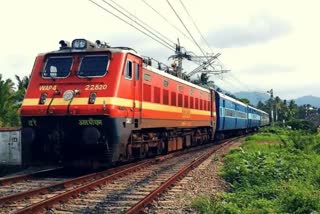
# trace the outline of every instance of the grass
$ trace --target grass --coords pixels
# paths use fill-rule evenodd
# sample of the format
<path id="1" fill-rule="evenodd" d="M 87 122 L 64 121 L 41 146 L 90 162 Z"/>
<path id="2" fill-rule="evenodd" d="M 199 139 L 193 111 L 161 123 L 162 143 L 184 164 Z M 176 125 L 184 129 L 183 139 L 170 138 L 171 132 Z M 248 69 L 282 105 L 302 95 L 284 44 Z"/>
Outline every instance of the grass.
<path id="1" fill-rule="evenodd" d="M 193 202 L 192 206 L 201 213 L 320 213 L 320 137 L 315 135 L 308 134 L 302 131 L 294 131 L 282 129 L 274 129 L 269 128 L 264 130 L 260 133 L 247 137 L 246 141 L 241 148 L 232 150 L 225 158 L 225 164 L 220 174 L 230 185 L 230 191 L 210 197 L 203 196 L 199 197 Z"/>

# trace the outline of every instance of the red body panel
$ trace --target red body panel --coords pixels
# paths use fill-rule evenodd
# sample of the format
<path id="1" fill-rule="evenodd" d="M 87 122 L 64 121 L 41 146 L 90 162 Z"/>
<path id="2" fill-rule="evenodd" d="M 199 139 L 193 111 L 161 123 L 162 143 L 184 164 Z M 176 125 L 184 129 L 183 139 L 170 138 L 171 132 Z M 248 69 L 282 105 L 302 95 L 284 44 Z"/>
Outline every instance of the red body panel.
<path id="1" fill-rule="evenodd" d="M 27 116 L 64 115 L 68 114 L 73 115 L 108 115 L 112 117 L 128 118 L 142 120 L 141 124 L 143 127 L 143 119 L 175 120 L 186 121 L 203 121 L 206 126 L 210 126 L 210 122 L 216 122 L 216 110 L 213 96 L 205 90 L 200 90 L 199 88 L 174 79 L 156 72 L 148 70 L 148 67 L 142 67 L 142 58 L 128 53 L 117 52 L 112 54 L 107 74 L 103 77 L 91 78 L 78 78 L 77 73 L 79 65 L 79 57 L 85 53 L 72 53 L 74 61 L 69 77 L 58 79 L 44 79 L 41 75 L 45 61 L 45 55 L 41 55 L 37 57 L 32 73 L 29 86 L 21 110 L 21 116 Z M 77 90 L 81 90 L 70 104 L 63 100 L 63 93 L 67 90 Z M 125 78 L 126 60 L 132 61 L 132 79 Z M 89 94 L 94 91 L 97 95 L 96 104 L 88 104 Z M 47 101 L 44 105 L 38 104 L 42 92 L 48 94 Z M 136 78 L 136 64 L 139 69 L 139 79 Z M 184 123 L 188 126 L 193 126 L 193 123 Z M 182 97 L 182 102 L 179 103 L 179 96 Z M 150 87 L 149 91 L 145 90 L 145 87 Z M 54 100 L 50 105 L 50 99 Z M 174 92 L 175 98 L 171 97 Z"/>

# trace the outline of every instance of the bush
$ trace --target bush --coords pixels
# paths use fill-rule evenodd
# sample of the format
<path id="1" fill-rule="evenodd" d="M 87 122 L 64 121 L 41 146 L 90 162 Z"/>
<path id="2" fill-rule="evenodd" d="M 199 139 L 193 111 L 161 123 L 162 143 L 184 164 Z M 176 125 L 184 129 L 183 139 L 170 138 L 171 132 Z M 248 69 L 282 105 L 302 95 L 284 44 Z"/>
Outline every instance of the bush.
<path id="1" fill-rule="evenodd" d="M 261 133 L 248 137 L 242 147 L 231 151 L 225 158 L 225 164 L 220 174 L 224 179 L 230 183 L 230 190 L 215 197 L 209 198 L 200 198 L 196 200 L 193 205 L 200 213 L 315 213 L 320 210 L 320 157 L 319 153 L 320 149 L 320 140 L 319 136 L 308 134 L 303 131 L 297 131 L 275 128 L 266 128 Z M 263 143 L 266 141 L 271 141 L 282 142 L 277 144 Z"/>
<path id="2" fill-rule="evenodd" d="M 319 143 L 320 143 L 320 139 L 318 136 L 309 134 L 303 134 L 303 132 L 298 132 L 292 132 L 290 136 L 287 138 L 292 147 L 296 149 L 302 150 L 305 152 L 309 153 L 314 151 L 314 148 L 318 147 Z"/>
<path id="3" fill-rule="evenodd" d="M 220 213 L 229 214 L 240 214 L 239 209 L 235 204 L 229 203 L 224 203 L 226 202 L 221 203 L 221 199 L 223 198 L 211 197 L 212 198 L 205 196 L 199 196 L 199 197 L 195 199 L 192 203 L 192 207 L 198 211 L 199 213 L 206 214 L 222 214 Z"/>
<path id="4" fill-rule="evenodd" d="M 305 120 L 291 120 L 286 123 L 289 127 L 290 125 L 292 129 L 295 130 L 303 130 L 309 133 L 315 133 L 317 132 L 317 128 L 312 122 Z"/>
<path id="5" fill-rule="evenodd" d="M 315 211 L 319 211 L 320 209 L 320 203 L 319 198 L 320 196 L 319 191 L 314 190 L 314 187 L 311 186 L 305 183 L 301 183 L 300 181 L 292 181 L 292 182 L 285 184 L 284 190 L 281 193 L 278 200 L 279 206 L 281 208 L 281 212 L 290 213 L 302 214 L 307 213 L 312 213 Z"/>

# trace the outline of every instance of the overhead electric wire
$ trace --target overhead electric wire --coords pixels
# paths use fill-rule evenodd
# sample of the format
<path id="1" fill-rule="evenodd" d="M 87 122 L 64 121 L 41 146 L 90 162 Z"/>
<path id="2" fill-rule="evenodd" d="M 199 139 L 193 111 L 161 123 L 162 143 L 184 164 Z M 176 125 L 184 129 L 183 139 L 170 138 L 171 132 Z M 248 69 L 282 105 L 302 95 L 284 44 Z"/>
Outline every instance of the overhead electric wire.
<path id="1" fill-rule="evenodd" d="M 98 3 L 92 0 L 87 0 L 89 1 L 97 6 L 103 10 L 109 13 L 115 17 L 119 19 L 129 25 L 145 35 L 154 40 L 160 44 L 164 46 L 169 49 L 174 51 L 176 49 L 167 44 L 161 41 L 160 41 L 144 31 L 140 29 L 134 25 L 130 23 L 124 19 L 107 9 Z"/>
<path id="2" fill-rule="evenodd" d="M 157 14 L 164 20 L 173 28 L 180 33 L 186 38 L 190 41 L 193 42 L 191 38 L 188 36 L 181 30 L 176 26 L 170 22 L 167 18 L 158 11 L 148 3 L 144 0 L 140 0 L 151 9 Z"/>
<path id="3" fill-rule="evenodd" d="M 206 56 L 206 55 L 200 46 L 194 38 L 187 27 L 186 26 L 176 11 L 171 4 L 169 0 L 167 0 L 167 4 L 168 3 L 170 7 L 173 11 L 181 23 L 184 27 L 186 31 L 187 31 L 189 35 L 192 39 L 193 41 L 200 50 L 203 55 Z"/>
<path id="4" fill-rule="evenodd" d="M 204 56 L 208 59 L 206 60 L 210 60 L 210 58 L 203 50 L 192 35 L 188 28 L 187 27 L 184 23 L 181 18 L 177 12 L 173 7 L 169 0 L 167 0 L 167 2 L 170 7 L 173 11 L 181 23 L 184 27 L 185 29 L 188 33 L 192 39 L 194 44 L 198 47 L 203 55 Z M 209 66 L 213 68 L 214 70 L 215 68 L 209 64 Z"/>
<path id="5" fill-rule="evenodd" d="M 144 30 L 141 29 L 114 13 L 104 7 L 100 4 L 92 0 L 87 0 L 89 1 L 97 6 L 103 10 L 109 13 L 137 30 L 155 41 L 169 49 L 174 51 L 176 49 L 171 44 L 166 41 L 167 40 L 173 44 L 174 44 L 171 40 L 150 26 L 134 15 L 112 0 L 109 0 L 127 13 L 129 14 L 129 16 L 124 13 L 115 7 L 111 4 L 103 0 L 102 1 L 107 4 L 114 9 L 144 29 Z M 169 0 L 167 0 L 167 1 L 169 5 L 188 33 L 191 37 L 193 41 L 200 50 L 204 55 L 204 56 L 209 57 L 204 52 L 200 46 L 196 41 L 178 14 L 170 3 Z M 142 1 L 156 12 L 162 17 L 163 16 L 159 13 L 150 5 L 143 0 Z M 148 29 L 145 26 L 146 26 L 147 26 L 163 37 L 164 38 L 161 38 L 153 32 Z M 243 85 L 244 85 L 248 88 L 247 86 L 234 76 L 229 76 L 236 80 Z M 188 12 L 186 8 L 183 3 L 179 0 L 180 2 L 183 6 L 190 17 L 192 19 L 191 15 Z M 145 25 L 144 26 L 142 25 L 135 20 L 134 20 L 130 17 L 131 16 L 138 20 Z M 194 21 L 193 21 L 195 26 L 197 29 L 200 35 L 204 38 L 201 33 L 199 29 L 196 25 Z M 218 60 L 221 64 L 222 67 L 222 62 L 218 58 Z M 164 16 L 163 18 L 167 21 L 167 20 Z M 229 84 L 231 83 L 228 80 Z M 177 29 L 179 28 L 174 27 Z M 165 38 L 166 40 L 162 39 Z M 188 38 L 187 36 L 185 35 Z"/>
<path id="6" fill-rule="evenodd" d="M 124 13 L 116 7 L 109 3 L 105 0 L 102 0 L 103 2 L 111 7 L 115 10 L 117 11 L 129 19 L 134 22 L 141 27 L 159 39 L 163 42 L 167 44 L 169 47 L 171 44 L 167 42 L 167 41 L 160 37 L 150 30 L 144 26 L 137 22 L 129 16 Z M 173 43 L 173 47 L 175 46 L 173 42 L 171 43 Z"/>
<path id="7" fill-rule="evenodd" d="M 231 76 L 225 75 L 223 79 L 221 79 L 221 82 L 227 83 L 228 84 L 232 87 L 238 90 L 239 91 L 244 91 L 244 87 L 243 89 L 242 85 L 236 83 L 229 77 Z"/>
<path id="8" fill-rule="evenodd" d="M 139 21 L 147 27 L 149 28 L 161 36 L 165 39 L 172 43 L 173 44 L 175 44 L 175 42 L 174 42 L 169 38 L 162 34 L 162 33 L 155 29 L 151 26 L 142 20 L 137 17 L 137 16 L 133 14 L 117 3 L 113 0 L 108 0 L 110 1 L 120 8 L 121 9 L 123 10 L 128 14 L 133 17 Z M 137 22 L 136 20 L 134 21 Z"/>
<path id="9" fill-rule="evenodd" d="M 213 52 L 209 44 L 205 38 L 204 37 L 197 25 L 191 15 L 188 11 L 182 0 L 179 0 L 185 11 L 189 17 L 195 27 L 200 35 L 202 39 L 205 43 L 210 51 Z"/>

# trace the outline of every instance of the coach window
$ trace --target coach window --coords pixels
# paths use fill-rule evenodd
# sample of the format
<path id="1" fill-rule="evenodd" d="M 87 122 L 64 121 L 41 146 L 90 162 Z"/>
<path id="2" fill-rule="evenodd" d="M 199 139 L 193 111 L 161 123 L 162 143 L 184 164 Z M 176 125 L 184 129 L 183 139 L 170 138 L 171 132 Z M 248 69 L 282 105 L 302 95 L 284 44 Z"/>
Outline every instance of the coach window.
<path id="1" fill-rule="evenodd" d="M 132 77 L 132 62 L 128 60 L 126 64 L 125 75 L 125 79 L 130 79 L 131 81 Z"/>
<path id="2" fill-rule="evenodd" d="M 151 81 L 151 77 L 150 74 L 146 74 L 148 73 L 144 74 L 144 80 L 147 81 Z"/>
<path id="3" fill-rule="evenodd" d="M 137 63 L 135 63 L 135 79 L 138 80 L 139 80 L 139 74 L 140 76 L 139 71 L 139 64 Z"/>
<path id="4" fill-rule="evenodd" d="M 167 80 L 164 80 L 163 83 L 164 87 L 168 87 L 169 83 Z"/>

